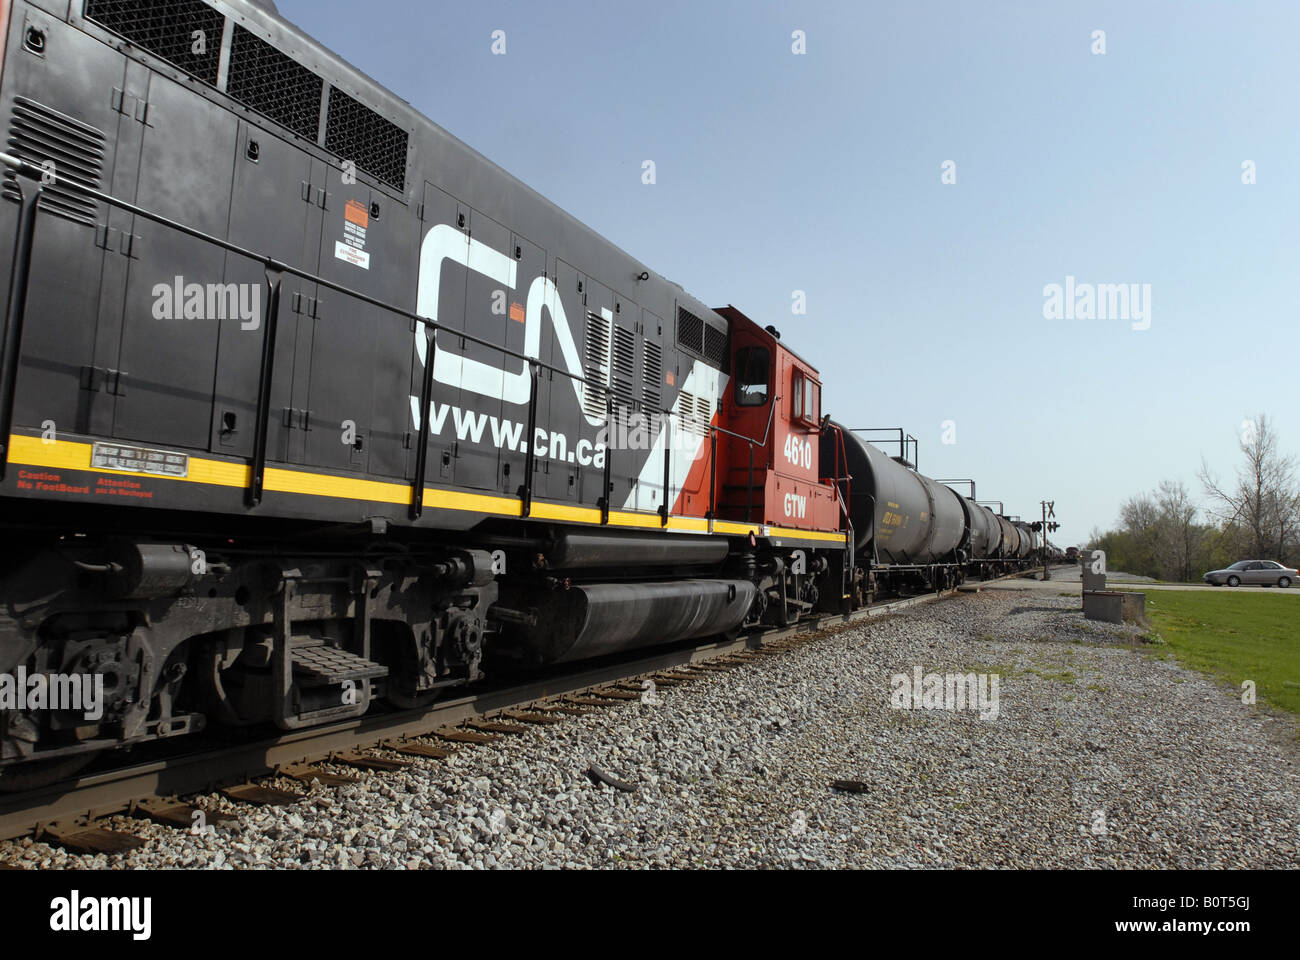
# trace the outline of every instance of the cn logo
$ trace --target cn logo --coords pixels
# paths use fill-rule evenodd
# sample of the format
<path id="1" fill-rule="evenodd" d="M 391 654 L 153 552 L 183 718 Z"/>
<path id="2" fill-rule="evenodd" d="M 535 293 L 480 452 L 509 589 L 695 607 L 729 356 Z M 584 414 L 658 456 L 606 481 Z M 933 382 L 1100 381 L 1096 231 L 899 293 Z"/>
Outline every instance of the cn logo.
<path id="1" fill-rule="evenodd" d="M 427 233 L 421 245 L 416 314 L 437 322 L 443 265 L 447 260 L 488 277 L 507 288 L 517 288 L 517 263 L 514 259 L 469 236 L 450 224 L 437 224 Z M 526 360 L 504 357 L 500 362 L 509 369 L 459 355 L 444 346 L 435 350 L 434 378 L 437 382 L 511 404 L 527 405 L 530 391 L 530 374 Z M 524 356 L 539 358 L 543 312 L 548 312 L 566 369 L 575 376 L 583 376 L 581 361 L 555 284 L 544 274 L 532 280 L 526 297 Z M 427 336 L 422 326 L 414 334 L 415 349 L 421 366 L 427 363 Z M 418 397 L 411 396 L 411 409 L 416 427 L 422 420 Z M 581 381 L 568 378 L 581 407 Z M 589 424 L 598 425 L 604 420 L 587 417 Z"/>

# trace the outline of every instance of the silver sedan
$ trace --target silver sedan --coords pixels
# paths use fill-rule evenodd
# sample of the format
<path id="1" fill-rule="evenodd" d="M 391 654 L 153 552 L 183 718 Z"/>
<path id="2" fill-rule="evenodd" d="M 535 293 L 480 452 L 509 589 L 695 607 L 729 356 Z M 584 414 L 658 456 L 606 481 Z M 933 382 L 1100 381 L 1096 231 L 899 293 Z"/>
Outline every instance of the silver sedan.
<path id="1" fill-rule="evenodd" d="M 1255 585 L 1275 585 L 1283 588 L 1290 587 L 1300 576 L 1296 569 L 1286 567 L 1274 561 L 1266 560 L 1239 561 L 1224 569 L 1207 572 L 1203 577 L 1205 583 L 1217 586 L 1224 585 L 1234 587 L 1242 584 Z"/>

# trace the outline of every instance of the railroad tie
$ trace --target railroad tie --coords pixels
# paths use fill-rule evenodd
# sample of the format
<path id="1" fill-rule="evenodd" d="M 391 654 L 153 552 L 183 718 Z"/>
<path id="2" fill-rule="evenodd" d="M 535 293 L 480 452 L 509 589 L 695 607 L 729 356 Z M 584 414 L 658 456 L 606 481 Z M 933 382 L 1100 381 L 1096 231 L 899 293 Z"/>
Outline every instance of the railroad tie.
<path id="1" fill-rule="evenodd" d="M 403 741 L 387 744 L 386 748 L 402 755 L 435 759 L 444 759 L 452 755 L 456 751 L 425 743 Z"/>
<path id="2" fill-rule="evenodd" d="M 522 725 L 488 720 L 490 721 L 468 721 L 463 725 L 467 728 L 481 732 L 514 735 L 521 735 L 528 732 L 528 728 Z"/>
<path id="3" fill-rule="evenodd" d="M 525 723 L 537 725 L 554 725 L 562 722 L 561 718 L 549 715 L 544 712 L 512 711 L 503 711 L 502 716 Z"/>
<path id="4" fill-rule="evenodd" d="M 600 702 L 593 705 L 581 706 L 570 706 L 566 704 L 560 704 L 537 708 L 540 712 L 548 714 L 557 714 L 571 716 L 582 716 L 591 712 L 597 706 L 607 706 L 608 704 L 604 702 Z"/>
<path id="5" fill-rule="evenodd" d="M 327 771 L 317 766 L 309 764 L 292 764 L 283 768 L 278 772 L 283 776 L 308 784 L 315 780 L 326 786 L 340 786 L 360 782 L 359 778 L 349 775 Z"/>
<path id="6" fill-rule="evenodd" d="M 181 829 L 191 829 L 196 821 L 195 812 L 202 814 L 202 823 L 214 826 L 220 823 L 236 820 L 234 815 L 218 810 L 209 810 L 174 799 L 158 798 L 148 798 L 131 805 L 129 812 L 130 816 L 139 816 L 160 824 Z"/>
<path id="7" fill-rule="evenodd" d="M 452 729 L 434 732 L 433 736 L 439 739 L 454 743 L 487 744 L 495 742 L 498 738 L 497 736 L 463 729 Z"/>
<path id="8" fill-rule="evenodd" d="M 76 853 L 85 854 L 125 852 L 145 845 L 147 840 L 136 835 L 95 826 L 84 820 L 52 823 L 45 826 L 38 838 Z"/>
<path id="9" fill-rule="evenodd" d="M 246 783 L 225 788 L 220 792 L 228 798 L 235 801 L 258 806 L 283 806 L 301 800 L 303 795 L 293 792 L 251 783 Z"/>
<path id="10" fill-rule="evenodd" d="M 403 770 L 412 766 L 411 761 L 379 757 L 368 754 L 350 752 L 331 758 L 331 761 L 358 769 L 379 772 L 393 772 Z"/>

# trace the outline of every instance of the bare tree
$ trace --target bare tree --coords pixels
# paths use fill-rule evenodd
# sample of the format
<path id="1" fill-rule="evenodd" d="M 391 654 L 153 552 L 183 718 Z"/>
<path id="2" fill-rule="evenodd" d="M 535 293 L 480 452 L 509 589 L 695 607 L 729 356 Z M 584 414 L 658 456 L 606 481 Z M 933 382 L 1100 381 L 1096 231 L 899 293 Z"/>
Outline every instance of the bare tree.
<path id="1" fill-rule="evenodd" d="M 1295 458 L 1281 454 L 1276 433 L 1266 413 L 1245 422 L 1238 443 L 1247 463 L 1238 470 L 1234 483 L 1220 484 L 1203 461 L 1198 477 L 1213 505 L 1212 513 L 1219 522 L 1227 526 L 1240 526 L 1247 534 L 1248 545 L 1254 558 L 1284 560 L 1289 547 L 1294 543 L 1300 523 L 1300 489 L 1297 484 L 1297 467 Z"/>
<path id="2" fill-rule="evenodd" d="M 1182 481 L 1160 481 L 1156 494 L 1157 519 L 1156 524 L 1157 558 L 1162 567 L 1181 581 L 1192 580 L 1192 568 L 1199 555 L 1203 533 L 1196 523 L 1198 510 Z"/>
<path id="3" fill-rule="evenodd" d="M 1128 531 L 1136 535 L 1144 535 L 1154 527 L 1158 518 L 1158 506 L 1146 493 L 1131 498 L 1122 504 L 1120 514 L 1121 522 Z"/>

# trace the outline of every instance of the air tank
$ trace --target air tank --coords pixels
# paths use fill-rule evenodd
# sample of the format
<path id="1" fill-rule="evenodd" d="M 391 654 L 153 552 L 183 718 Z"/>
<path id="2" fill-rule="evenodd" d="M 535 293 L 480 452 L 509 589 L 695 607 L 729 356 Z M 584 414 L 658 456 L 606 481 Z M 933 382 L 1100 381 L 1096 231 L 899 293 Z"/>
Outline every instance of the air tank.
<path id="1" fill-rule="evenodd" d="M 960 494 L 893 461 L 882 451 L 842 427 L 850 486 L 849 510 L 854 529 L 856 550 L 862 557 L 870 557 L 873 544 L 881 564 L 909 564 L 943 562 L 961 544 L 966 532 L 966 517 Z M 822 472 L 825 477 L 835 474 L 833 444 L 824 443 Z"/>

